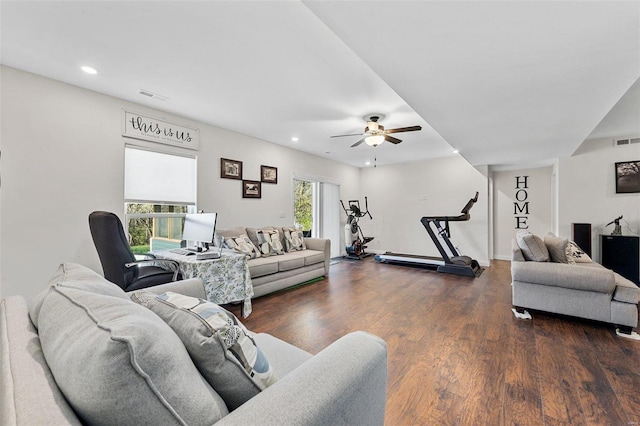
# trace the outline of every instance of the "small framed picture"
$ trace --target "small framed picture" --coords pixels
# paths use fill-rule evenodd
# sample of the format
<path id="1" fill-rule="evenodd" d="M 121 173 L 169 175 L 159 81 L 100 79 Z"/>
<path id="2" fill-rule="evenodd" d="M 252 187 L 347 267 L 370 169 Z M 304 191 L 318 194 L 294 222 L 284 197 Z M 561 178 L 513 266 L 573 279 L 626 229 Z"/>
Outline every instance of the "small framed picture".
<path id="1" fill-rule="evenodd" d="M 638 161 L 633 161 L 619 162 L 615 163 L 616 185 L 616 193 L 640 193 L 640 160 Z"/>
<path id="2" fill-rule="evenodd" d="M 276 167 L 261 165 L 261 181 L 265 183 L 272 183 L 277 184 L 277 169 Z"/>
<path id="3" fill-rule="evenodd" d="M 261 181 L 242 180 L 242 194 L 243 198 L 261 198 Z"/>
<path id="4" fill-rule="evenodd" d="M 221 158 L 220 171 L 221 169 L 221 178 L 234 179 L 241 180 L 243 175 L 242 166 L 243 163 L 240 161 L 223 158 Z"/>

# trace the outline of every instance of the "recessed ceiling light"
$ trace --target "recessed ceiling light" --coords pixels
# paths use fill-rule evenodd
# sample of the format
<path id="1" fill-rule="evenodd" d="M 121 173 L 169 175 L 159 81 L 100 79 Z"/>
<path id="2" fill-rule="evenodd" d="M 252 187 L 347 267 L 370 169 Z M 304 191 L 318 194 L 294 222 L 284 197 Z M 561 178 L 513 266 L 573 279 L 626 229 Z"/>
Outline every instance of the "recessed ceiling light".
<path id="1" fill-rule="evenodd" d="M 460 151 L 456 149 L 452 151 L 454 155 L 455 154 L 458 154 L 459 152 Z"/>
<path id="2" fill-rule="evenodd" d="M 81 70 L 88 74 L 93 75 L 97 74 L 97 70 L 95 68 L 88 66 L 83 66 L 82 65 Z"/>
<path id="3" fill-rule="evenodd" d="M 297 137 L 293 137 L 292 136 L 291 141 L 296 142 L 300 141 L 299 140 L 299 138 Z"/>
<path id="4" fill-rule="evenodd" d="M 366 161 L 365 164 L 366 165 L 368 166 L 372 164 L 371 163 L 370 161 Z"/>

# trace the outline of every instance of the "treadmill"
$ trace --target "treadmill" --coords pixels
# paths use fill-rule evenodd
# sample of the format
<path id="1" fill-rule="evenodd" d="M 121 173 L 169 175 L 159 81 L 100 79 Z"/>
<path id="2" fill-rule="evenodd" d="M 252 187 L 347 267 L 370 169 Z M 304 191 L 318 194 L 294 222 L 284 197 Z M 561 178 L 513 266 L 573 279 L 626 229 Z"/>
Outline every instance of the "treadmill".
<path id="1" fill-rule="evenodd" d="M 467 256 L 461 255 L 454 246 L 450 240 L 450 233 L 449 222 L 466 221 L 470 219 L 470 210 L 478 199 L 478 192 L 476 192 L 475 197 L 469 200 L 462 210 L 460 215 L 456 216 L 426 216 L 421 218 L 421 222 L 439 251 L 441 257 L 424 256 L 389 252 L 375 256 L 375 260 L 382 263 L 388 263 L 427 268 L 440 272 L 472 277 L 479 277 L 484 270 L 477 261 Z M 444 241 L 444 247 L 440 240 Z"/>

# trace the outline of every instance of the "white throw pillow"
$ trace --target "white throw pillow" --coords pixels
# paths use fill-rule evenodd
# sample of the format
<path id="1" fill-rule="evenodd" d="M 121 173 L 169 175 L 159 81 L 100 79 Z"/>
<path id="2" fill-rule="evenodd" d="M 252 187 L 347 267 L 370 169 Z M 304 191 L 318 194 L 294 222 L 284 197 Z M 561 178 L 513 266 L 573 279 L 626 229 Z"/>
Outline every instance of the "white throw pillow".
<path id="1" fill-rule="evenodd" d="M 592 259 L 573 241 L 568 241 L 566 248 L 566 257 L 569 264 L 582 263 L 591 263 Z"/>

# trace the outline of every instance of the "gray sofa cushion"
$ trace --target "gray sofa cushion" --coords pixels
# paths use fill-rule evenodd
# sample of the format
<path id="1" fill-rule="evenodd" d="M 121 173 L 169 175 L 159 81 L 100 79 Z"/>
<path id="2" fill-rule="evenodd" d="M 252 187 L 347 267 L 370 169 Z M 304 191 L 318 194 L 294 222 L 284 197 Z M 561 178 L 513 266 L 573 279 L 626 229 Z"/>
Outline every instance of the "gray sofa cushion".
<path id="1" fill-rule="evenodd" d="M 252 336 L 257 344 L 269 360 L 272 367 L 278 378 L 282 378 L 297 368 L 305 362 L 312 358 L 311 354 L 299 348 L 268 334 L 262 333 Z"/>
<path id="2" fill-rule="evenodd" d="M 304 257 L 299 256 L 299 253 L 296 252 L 292 253 L 288 253 L 282 256 L 278 256 L 278 270 L 281 272 L 300 268 L 305 266 L 305 261 Z"/>
<path id="3" fill-rule="evenodd" d="M 49 288 L 63 282 L 69 282 L 68 286 L 73 286 L 72 282 L 77 282 L 76 287 L 88 290 L 97 293 L 125 299 L 128 297 L 122 288 L 112 283 L 107 281 L 100 275 L 85 266 L 73 263 L 62 263 L 50 279 L 45 290 L 38 295 L 29 307 L 29 315 L 32 322 L 37 329 L 38 327 L 38 317 L 42 303 L 49 292 Z"/>
<path id="4" fill-rule="evenodd" d="M 215 233 L 218 239 L 222 238 L 223 239 L 231 238 L 235 238 L 243 234 L 244 234 L 248 233 L 244 227 L 234 227 L 236 228 L 220 229 L 216 229 Z"/>
<path id="5" fill-rule="evenodd" d="M 558 237 L 551 233 L 548 233 L 544 238 L 544 242 L 549 252 L 552 261 L 558 263 L 568 263 L 566 255 L 566 248 L 568 243 L 568 239 Z"/>
<path id="6" fill-rule="evenodd" d="M 325 253 L 321 251 L 311 250 L 307 250 L 303 251 L 300 253 L 304 256 L 305 266 L 309 265 L 313 265 L 319 263 L 321 263 L 325 261 Z"/>
<path id="7" fill-rule="evenodd" d="M 58 387 L 43 355 L 37 331 L 30 320 L 26 300 L 21 296 L 10 296 L 0 301 L 0 425 L 81 425 L 80 421 L 66 401 Z"/>
<path id="8" fill-rule="evenodd" d="M 94 424 L 212 424 L 228 413 L 224 403 L 197 371 L 181 341 L 166 323 L 152 312 L 130 300 L 80 289 L 82 282 L 69 282 L 52 287 L 42 304 L 39 315 L 39 334 L 44 355 L 60 389 L 83 422 Z M 105 280 L 103 285 L 112 285 Z"/>
<path id="9" fill-rule="evenodd" d="M 546 262 L 550 259 L 548 250 L 543 240 L 539 237 L 529 232 L 518 232 L 516 238 L 518 245 L 521 250 L 525 260 L 529 261 Z"/>
<path id="10" fill-rule="evenodd" d="M 221 396 L 230 410 L 235 409 L 256 395 L 262 390 L 276 382 L 277 378 L 273 372 L 265 355 L 250 337 L 249 333 L 233 314 L 211 302 L 170 292 L 157 296 L 149 292 L 140 291 L 132 294 L 132 299 L 148 308 L 162 318 L 179 336 L 197 367 L 205 378 Z"/>
<path id="11" fill-rule="evenodd" d="M 250 275 L 252 279 L 276 273 L 278 272 L 278 258 L 274 257 L 268 257 L 264 258 L 263 257 L 255 259 L 249 259 L 247 263 L 249 268 Z"/>
<path id="12" fill-rule="evenodd" d="M 613 272 L 604 268 L 590 267 L 581 267 L 574 265 L 551 263 L 553 262 L 512 262 L 511 266 L 511 270 L 513 281 L 518 281 L 524 283 L 531 283 L 546 286 L 561 287 L 576 290 L 580 290 L 588 292 L 597 292 L 612 295 L 615 288 L 615 281 Z"/>
<path id="13" fill-rule="evenodd" d="M 634 283 L 618 274 L 614 272 L 616 288 L 613 299 L 620 302 L 624 302 L 634 304 L 640 303 L 640 288 L 634 284 Z"/>

